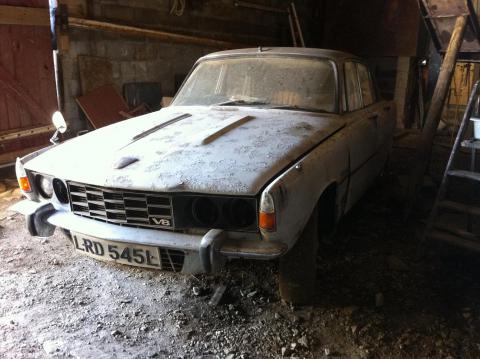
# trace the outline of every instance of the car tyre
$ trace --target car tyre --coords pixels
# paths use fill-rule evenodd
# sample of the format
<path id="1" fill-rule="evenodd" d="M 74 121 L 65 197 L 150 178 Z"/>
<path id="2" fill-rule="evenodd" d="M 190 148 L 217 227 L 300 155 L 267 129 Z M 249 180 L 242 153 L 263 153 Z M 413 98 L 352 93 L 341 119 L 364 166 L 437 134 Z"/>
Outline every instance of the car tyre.
<path id="1" fill-rule="evenodd" d="M 315 291 L 316 273 L 316 263 L 318 247 L 318 231 L 317 210 L 315 209 L 296 244 L 290 250 L 287 254 L 280 259 L 279 276 L 279 289 L 281 298 L 288 303 L 295 305 L 306 305 L 312 303 Z"/>

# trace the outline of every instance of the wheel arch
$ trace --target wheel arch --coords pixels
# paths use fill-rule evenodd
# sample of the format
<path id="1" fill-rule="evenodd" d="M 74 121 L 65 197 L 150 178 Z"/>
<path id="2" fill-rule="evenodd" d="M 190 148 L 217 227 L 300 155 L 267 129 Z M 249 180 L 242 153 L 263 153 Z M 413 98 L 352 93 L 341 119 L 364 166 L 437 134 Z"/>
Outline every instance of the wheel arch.
<path id="1" fill-rule="evenodd" d="M 330 234 L 334 232 L 338 217 L 338 183 L 335 181 L 329 184 L 324 188 L 319 197 L 316 204 L 318 225 L 318 229 L 323 233 Z"/>

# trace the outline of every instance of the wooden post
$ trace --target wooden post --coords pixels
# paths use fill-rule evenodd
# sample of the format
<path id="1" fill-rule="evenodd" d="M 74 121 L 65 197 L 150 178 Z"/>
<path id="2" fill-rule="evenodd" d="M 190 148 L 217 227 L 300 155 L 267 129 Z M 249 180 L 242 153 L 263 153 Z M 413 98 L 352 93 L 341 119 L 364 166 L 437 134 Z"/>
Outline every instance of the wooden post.
<path id="1" fill-rule="evenodd" d="M 434 138 L 436 133 L 447 94 L 450 86 L 458 55 L 460 49 L 462 44 L 468 16 L 459 16 L 456 21 L 454 29 L 440 70 L 440 72 L 426 119 L 420 142 L 418 147 L 417 156 L 410 177 L 405 211 L 406 216 L 409 215 L 414 204 L 420 187 L 423 181 L 423 176 L 427 168 Z"/>
<path id="2" fill-rule="evenodd" d="M 406 128 L 406 118 L 408 115 L 409 101 L 411 93 L 410 87 L 411 83 L 412 71 L 412 61 L 410 57 L 399 57 L 397 63 L 397 72 L 395 84 L 395 93 L 394 97 L 395 99 L 397 111 L 397 128 L 402 129 Z"/>

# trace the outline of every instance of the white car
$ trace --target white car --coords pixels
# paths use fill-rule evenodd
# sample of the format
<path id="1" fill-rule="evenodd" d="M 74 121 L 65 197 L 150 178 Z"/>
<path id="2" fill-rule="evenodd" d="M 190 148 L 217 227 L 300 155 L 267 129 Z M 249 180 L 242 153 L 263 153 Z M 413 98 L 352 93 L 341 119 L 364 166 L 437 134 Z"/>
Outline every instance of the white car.
<path id="1" fill-rule="evenodd" d="M 26 199 L 13 208 L 25 215 L 29 232 L 35 236 L 51 236 L 57 226 L 69 234 L 76 252 L 101 260 L 177 272 L 210 272 L 220 269 L 229 258 L 270 260 L 280 258 L 280 292 L 284 299 L 296 303 L 307 302 L 315 281 L 315 257 L 319 238 L 332 235 L 338 221 L 359 199 L 383 168 L 390 151 L 395 123 L 395 105 L 379 98 L 371 73 L 361 59 L 343 52 L 303 48 L 260 48 L 217 52 L 199 59 L 170 106 L 159 111 L 108 126 L 31 154 L 17 161 L 17 176 Z M 66 129 L 57 113 L 54 123 L 62 132 Z"/>

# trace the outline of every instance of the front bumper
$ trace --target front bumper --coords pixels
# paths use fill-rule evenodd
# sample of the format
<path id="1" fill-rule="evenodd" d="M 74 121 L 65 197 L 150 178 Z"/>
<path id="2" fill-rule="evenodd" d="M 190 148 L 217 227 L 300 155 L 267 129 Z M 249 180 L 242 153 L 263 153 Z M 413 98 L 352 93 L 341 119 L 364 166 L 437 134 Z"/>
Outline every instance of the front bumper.
<path id="1" fill-rule="evenodd" d="M 228 258 L 242 258 L 266 260 L 271 260 L 279 257 L 286 252 L 287 247 L 284 243 L 261 240 L 260 236 L 254 239 L 239 238 L 238 233 L 234 234 L 213 228 L 204 235 L 190 234 L 144 228 L 125 227 L 76 215 L 71 212 L 55 208 L 51 203 L 39 203 L 28 200 L 24 200 L 14 205 L 10 209 L 25 215 L 28 229 L 31 235 L 45 237 L 52 236 L 56 227 L 82 234 L 111 241 L 137 244 L 184 251 L 186 256 L 183 272 L 211 272 L 219 270 Z"/>

